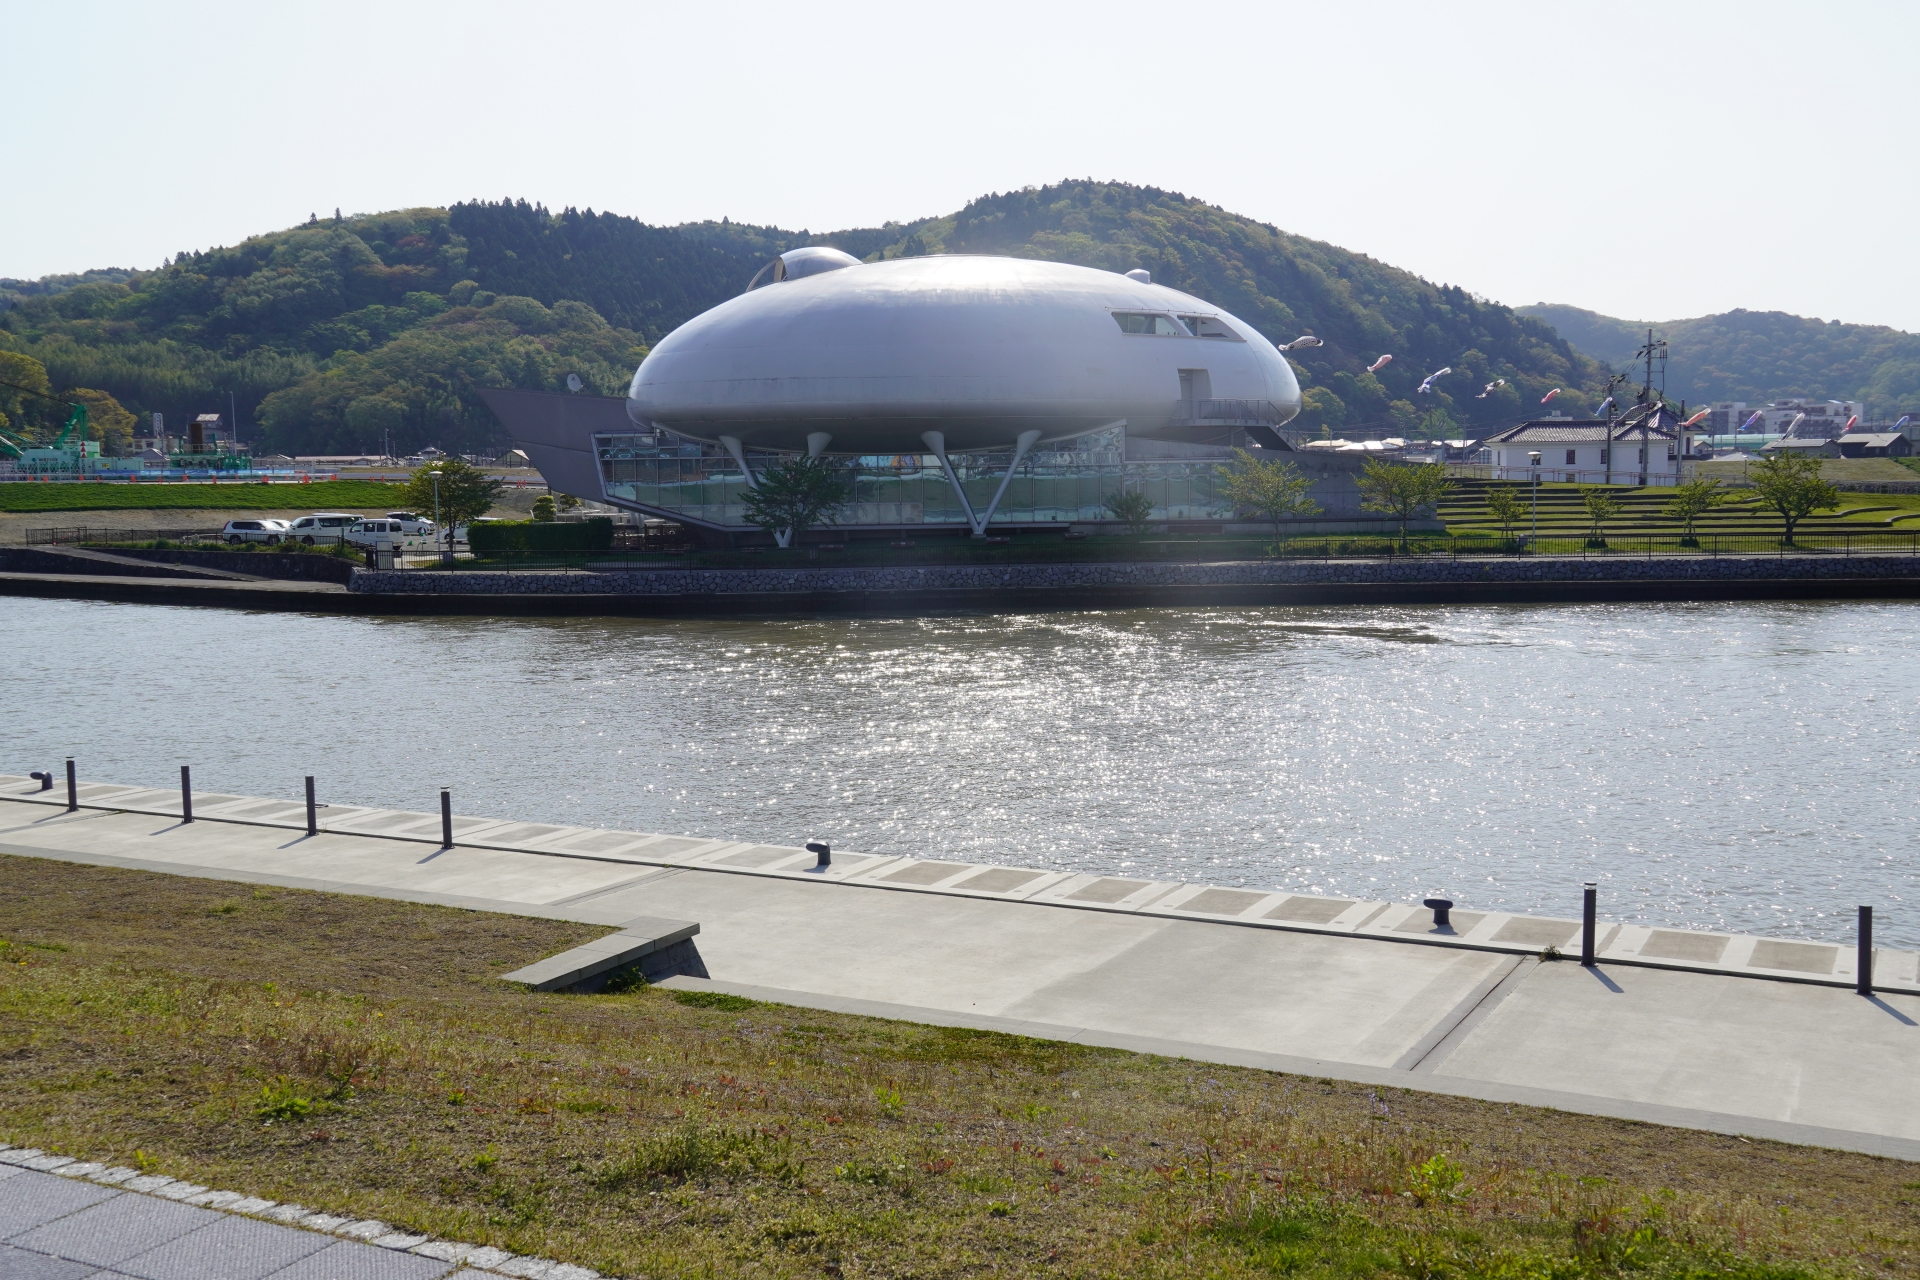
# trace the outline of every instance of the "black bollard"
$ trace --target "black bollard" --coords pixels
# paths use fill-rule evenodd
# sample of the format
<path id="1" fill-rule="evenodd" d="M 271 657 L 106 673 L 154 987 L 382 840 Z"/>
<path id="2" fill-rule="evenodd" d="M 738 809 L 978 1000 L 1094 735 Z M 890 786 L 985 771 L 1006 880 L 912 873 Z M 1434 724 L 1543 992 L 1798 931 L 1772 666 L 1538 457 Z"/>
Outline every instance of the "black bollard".
<path id="1" fill-rule="evenodd" d="M 1581 964 L 1590 967 L 1596 965 L 1596 916 L 1597 886 L 1596 882 L 1587 882 L 1584 887 L 1582 942 L 1582 955 Z"/>
<path id="2" fill-rule="evenodd" d="M 181 777 L 182 818 L 183 822 L 189 823 L 193 821 L 192 810 L 190 771 L 190 766 L 182 764 L 180 772 Z"/>
<path id="3" fill-rule="evenodd" d="M 440 801 L 443 835 L 443 848 L 451 849 L 454 845 L 450 795 L 450 790 L 442 787 L 440 794 Z"/>
<path id="4" fill-rule="evenodd" d="M 1432 910 L 1433 914 L 1433 923 L 1436 929 L 1450 929 L 1450 909 L 1454 905 L 1451 900 L 1436 898 L 1423 899 L 1422 905 Z"/>
<path id="5" fill-rule="evenodd" d="M 830 846 L 823 842 L 817 841 L 809 841 L 804 846 L 807 851 L 816 854 L 816 869 L 830 867 L 831 857 Z"/>
<path id="6" fill-rule="evenodd" d="M 313 775 L 306 775 L 305 780 L 305 792 L 307 835 L 311 837 L 317 835 L 317 820 L 315 790 L 315 781 Z"/>
<path id="7" fill-rule="evenodd" d="M 78 809 L 77 794 L 77 781 L 75 761 L 73 757 L 67 757 L 65 762 L 67 791 L 67 808 L 70 812 Z"/>
<path id="8" fill-rule="evenodd" d="M 53 775 L 51 771 L 41 772 L 36 771 L 29 774 L 32 780 L 40 783 L 38 790 L 44 792 L 53 788 Z"/>
<path id="9" fill-rule="evenodd" d="M 1856 992 L 1864 997 L 1873 995 L 1872 972 L 1873 945 L 1872 940 L 1872 906 L 1862 905 L 1858 907 L 1858 942 Z"/>

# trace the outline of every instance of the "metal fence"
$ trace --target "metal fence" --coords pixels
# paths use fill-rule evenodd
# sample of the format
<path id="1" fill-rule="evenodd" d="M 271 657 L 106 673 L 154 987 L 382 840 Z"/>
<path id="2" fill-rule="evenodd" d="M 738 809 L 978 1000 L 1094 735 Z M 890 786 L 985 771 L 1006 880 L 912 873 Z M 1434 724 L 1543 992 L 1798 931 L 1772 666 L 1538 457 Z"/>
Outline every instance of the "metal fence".
<path id="1" fill-rule="evenodd" d="M 101 543 L 123 544 L 164 540 L 185 543 L 198 541 L 217 542 L 222 531 L 218 529 L 154 529 L 76 526 L 26 530 L 26 546 Z"/>
<path id="2" fill-rule="evenodd" d="M 420 572 L 601 573 L 749 568 L 892 568 L 982 565 L 1150 562 L 1186 563 L 1403 557 L 1452 559 L 1515 556 L 1611 559 L 1693 556 L 1847 557 L 1871 555 L 1920 556 L 1920 533 L 1804 534 L 1790 543 L 1775 535 L 1644 535 L 1590 541 L 1583 536 L 1488 538 L 1411 535 L 1404 544 L 1392 536 L 1158 539 L 1111 536 L 1070 539 L 1055 537 L 975 541 L 959 538 L 858 542 L 776 549 L 562 552 L 489 552 L 452 560 L 416 561 L 406 567 Z"/>

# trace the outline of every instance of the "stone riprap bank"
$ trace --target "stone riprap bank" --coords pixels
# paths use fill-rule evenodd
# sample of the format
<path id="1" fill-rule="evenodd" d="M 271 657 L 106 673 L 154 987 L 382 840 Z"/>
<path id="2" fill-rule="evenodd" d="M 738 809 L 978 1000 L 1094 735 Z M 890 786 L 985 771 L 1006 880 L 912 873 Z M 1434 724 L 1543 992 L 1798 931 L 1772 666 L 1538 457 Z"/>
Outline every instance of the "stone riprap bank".
<path id="1" fill-rule="evenodd" d="M 1798 581 L 1920 579 L 1920 556 L 1854 556 L 1806 554 L 1781 556 L 1533 557 L 1470 559 L 1427 557 L 1191 563 L 1084 563 L 854 568 L 850 567 L 618 570 L 565 573 L 355 571 L 348 590 L 366 594 L 494 594 L 695 595 L 976 591 L 1138 587 L 1486 584 L 1490 583 Z"/>

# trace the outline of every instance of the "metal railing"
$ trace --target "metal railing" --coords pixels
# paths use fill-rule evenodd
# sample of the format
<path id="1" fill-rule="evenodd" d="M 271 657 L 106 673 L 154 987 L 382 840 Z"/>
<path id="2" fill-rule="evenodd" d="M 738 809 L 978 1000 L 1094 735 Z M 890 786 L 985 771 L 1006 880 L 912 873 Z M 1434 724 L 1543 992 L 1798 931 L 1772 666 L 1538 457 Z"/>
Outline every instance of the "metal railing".
<path id="1" fill-rule="evenodd" d="M 1243 399 L 1209 399 L 1181 400 L 1172 420 L 1175 424 L 1255 424 L 1275 426 L 1290 419 L 1292 414 L 1271 401 Z"/>
<path id="2" fill-rule="evenodd" d="M 598 573 L 732 569 L 892 568 L 1092 563 L 1191 563 L 1407 557 L 1451 559 L 1514 556 L 1608 559 L 1690 556 L 1848 557 L 1872 555 L 1920 556 L 1920 531 L 1853 534 L 1806 533 L 1789 543 L 1777 535 L 1701 535 L 1690 539 L 1678 534 L 1610 536 L 1595 542 L 1581 534 L 1498 537 L 1411 534 L 1404 544 L 1393 535 L 1260 537 L 1136 538 L 1126 536 L 1013 538 L 1003 542 L 976 543 L 962 538 L 861 542 L 777 549 L 551 552 L 488 552 L 455 561 L 418 562 L 407 566 L 409 572 Z"/>
<path id="3" fill-rule="evenodd" d="M 83 526 L 31 529 L 25 531 L 27 546 L 150 542 L 163 540 L 176 542 L 217 541 L 221 534 L 219 529 L 151 529 Z"/>

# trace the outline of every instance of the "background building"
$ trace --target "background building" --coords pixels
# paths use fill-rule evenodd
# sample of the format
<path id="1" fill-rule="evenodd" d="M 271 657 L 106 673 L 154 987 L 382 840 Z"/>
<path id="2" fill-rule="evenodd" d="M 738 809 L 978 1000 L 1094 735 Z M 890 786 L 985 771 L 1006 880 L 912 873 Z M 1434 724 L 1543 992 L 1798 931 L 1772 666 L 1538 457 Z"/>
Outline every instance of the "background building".
<path id="1" fill-rule="evenodd" d="M 1593 484 L 1671 485 L 1678 481 L 1681 448 L 1679 418 L 1664 406 L 1636 406 L 1618 420 L 1554 418 L 1531 421 L 1489 436 L 1485 442 L 1492 470 L 1491 479 Z M 1538 465 L 1531 460 L 1538 453 Z"/>

